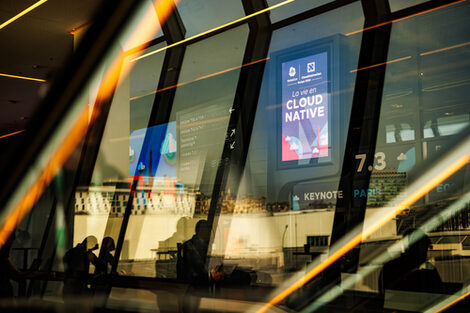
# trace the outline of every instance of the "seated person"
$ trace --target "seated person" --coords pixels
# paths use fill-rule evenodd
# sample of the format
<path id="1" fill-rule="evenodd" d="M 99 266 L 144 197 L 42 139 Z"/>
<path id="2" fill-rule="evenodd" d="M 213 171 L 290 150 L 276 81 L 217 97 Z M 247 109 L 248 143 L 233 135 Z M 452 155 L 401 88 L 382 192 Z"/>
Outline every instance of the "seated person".
<path id="1" fill-rule="evenodd" d="M 418 292 L 442 293 L 444 289 L 442 281 L 436 268 L 431 263 L 427 262 L 427 252 L 431 243 L 429 237 L 424 234 L 421 230 L 410 229 L 403 235 L 408 237 L 409 246 L 407 250 L 399 257 L 386 263 L 383 268 L 379 280 L 379 286 L 381 293 L 385 293 L 387 289 Z"/>

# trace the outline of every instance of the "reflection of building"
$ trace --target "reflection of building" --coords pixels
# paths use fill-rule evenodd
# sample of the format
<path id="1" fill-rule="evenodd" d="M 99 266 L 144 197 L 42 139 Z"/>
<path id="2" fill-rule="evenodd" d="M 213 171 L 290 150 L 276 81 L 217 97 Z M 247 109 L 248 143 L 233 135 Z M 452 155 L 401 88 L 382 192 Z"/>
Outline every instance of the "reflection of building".
<path id="1" fill-rule="evenodd" d="M 192 191 L 177 185 L 173 179 L 164 177 L 162 180 L 155 180 L 154 187 L 146 186 L 142 184 L 138 186 L 133 201 L 132 214 L 149 214 L 170 213 L 181 214 L 190 216 L 197 215 L 207 215 L 209 211 L 211 201 L 211 197 L 199 192 Z M 83 214 L 87 215 L 108 214 L 118 216 L 124 213 L 129 197 L 130 190 L 128 182 L 116 181 L 108 181 L 101 186 L 79 187 L 75 194 L 75 214 Z M 279 212 L 287 211 L 291 208 L 288 202 L 266 204 L 266 197 L 257 198 L 250 196 L 245 196 L 238 198 L 233 197 L 229 192 L 221 195 L 219 202 L 221 209 L 221 213 L 245 214 L 246 213 Z"/>
<path id="2" fill-rule="evenodd" d="M 408 183 L 407 174 L 406 172 L 400 173 L 395 170 L 384 170 L 382 171 L 374 172 L 371 176 L 369 186 L 369 190 L 374 190 L 374 192 L 369 193 L 368 196 L 367 203 L 368 207 L 376 207 L 385 206 L 391 201 L 397 197 L 406 187 Z"/>
<path id="3" fill-rule="evenodd" d="M 231 193 L 229 189 L 227 193 L 222 193 L 220 198 L 221 212 L 224 213 L 242 214 L 247 213 L 259 213 L 266 212 L 266 199 L 263 197 L 257 198 L 247 195 L 236 198 Z"/>
<path id="4" fill-rule="evenodd" d="M 176 185 L 174 179 L 164 177 L 155 181 L 153 187 L 147 186 L 142 183 L 140 183 L 135 192 L 131 214 L 137 215 L 142 214 L 174 214 L 193 215 L 195 210 L 197 194 L 194 192 L 180 187 Z M 115 181 L 106 182 L 101 186 L 79 187 L 75 194 L 75 214 L 88 214 L 92 215 L 107 214 L 117 216 L 124 214 L 129 198 L 130 189 L 129 182 Z"/>

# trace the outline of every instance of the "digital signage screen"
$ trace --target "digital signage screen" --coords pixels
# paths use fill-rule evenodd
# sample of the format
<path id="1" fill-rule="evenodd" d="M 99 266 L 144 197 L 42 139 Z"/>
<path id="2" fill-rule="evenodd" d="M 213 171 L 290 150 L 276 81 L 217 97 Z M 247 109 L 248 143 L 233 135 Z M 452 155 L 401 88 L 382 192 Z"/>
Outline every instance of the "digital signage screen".
<path id="1" fill-rule="evenodd" d="M 176 178 L 177 149 L 176 134 L 176 122 L 170 122 L 170 123 L 159 125 L 133 131 L 130 136 L 129 159 L 129 174 L 132 178 L 136 175 L 142 175 L 144 181 L 147 182 L 151 179 L 161 177 L 172 178 Z M 144 140 L 146 136 L 148 141 L 144 148 Z"/>
<path id="2" fill-rule="evenodd" d="M 328 63 L 328 52 L 325 51 L 281 63 L 281 73 L 282 127 L 282 162 L 324 158 L 329 156 L 329 124 Z"/>

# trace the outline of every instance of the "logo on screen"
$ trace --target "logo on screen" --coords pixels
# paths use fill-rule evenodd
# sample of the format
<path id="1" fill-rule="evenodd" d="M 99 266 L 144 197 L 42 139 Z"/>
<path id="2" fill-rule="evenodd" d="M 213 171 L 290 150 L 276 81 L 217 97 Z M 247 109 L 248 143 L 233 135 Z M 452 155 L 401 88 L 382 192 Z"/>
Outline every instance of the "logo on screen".
<path id="1" fill-rule="evenodd" d="M 311 62 L 307 64 L 307 71 L 308 73 L 312 73 L 315 72 L 315 62 Z"/>
<path id="2" fill-rule="evenodd" d="M 290 67 L 289 72 L 289 76 L 292 77 L 296 75 L 296 69 L 294 67 Z"/>

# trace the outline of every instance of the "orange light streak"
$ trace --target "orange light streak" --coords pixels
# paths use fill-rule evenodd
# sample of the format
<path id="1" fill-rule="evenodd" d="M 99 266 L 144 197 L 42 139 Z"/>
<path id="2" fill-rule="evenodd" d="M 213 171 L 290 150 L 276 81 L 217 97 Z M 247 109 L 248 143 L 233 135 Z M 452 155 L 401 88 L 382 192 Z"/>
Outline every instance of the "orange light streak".
<path id="1" fill-rule="evenodd" d="M 99 114 L 99 108 L 95 106 L 95 109 L 90 120 L 88 106 L 86 106 L 72 126 L 69 132 L 53 154 L 51 154 L 47 163 L 40 173 L 38 178 L 29 188 L 24 195 L 8 214 L 3 224 L 0 229 L 0 249 L 25 215 L 34 205 L 40 197 L 44 190 L 56 175 L 66 161 L 70 156 L 91 125 Z M 111 95 L 115 88 L 121 75 L 126 75 L 132 66 L 125 66 L 121 72 L 122 63 L 124 59 L 124 53 L 119 53 L 114 59 L 111 65 L 104 75 L 96 101 L 106 99 Z M 136 37 L 148 35 L 151 32 L 155 32 L 155 27 L 149 27 L 153 21 L 150 17 L 153 16 L 153 12 L 148 12 L 128 39 L 134 40 Z M 175 4 L 174 0 L 161 0 L 156 4 L 155 9 L 163 21 L 166 19 L 173 9 Z"/>
<path id="2" fill-rule="evenodd" d="M 452 306 L 458 302 L 462 300 L 468 296 L 470 295 L 470 291 L 459 297 L 453 301 L 444 306 L 438 310 L 433 313 L 438 313 L 442 312 L 448 308 Z"/>
<path id="3" fill-rule="evenodd" d="M 154 94 L 171 89 L 183 86 L 200 80 L 212 77 L 223 74 L 230 71 L 238 69 L 255 64 L 261 62 L 269 60 L 269 57 L 261 59 L 258 60 L 243 64 L 243 65 L 230 68 L 219 71 L 214 73 L 199 77 L 193 80 L 173 85 L 154 91 L 148 93 L 143 95 L 131 97 L 130 100 L 135 100 L 149 95 Z"/>
<path id="4" fill-rule="evenodd" d="M 428 13 L 439 9 L 457 4 L 465 1 L 467 0 L 459 0 L 454 2 L 446 4 L 433 8 L 421 11 L 407 16 L 380 23 L 375 25 L 371 26 L 358 30 L 345 34 L 346 36 L 350 36 L 359 33 L 372 29 L 387 25 L 391 23 L 400 21 L 413 17 Z"/>
<path id="5" fill-rule="evenodd" d="M 21 130 L 19 131 L 18 131 L 7 134 L 0 136 L 0 139 L 12 136 L 20 133 L 25 131 L 26 130 Z"/>
<path id="6" fill-rule="evenodd" d="M 77 119 L 73 128 L 63 142 L 51 157 L 48 163 L 41 173 L 40 176 L 6 218 L 0 230 L 0 247 L 4 244 L 26 213 L 31 209 L 40 197 L 46 187 L 56 175 L 82 138 L 88 127 L 88 108 L 87 106 Z"/>
<path id="7" fill-rule="evenodd" d="M 383 65 L 397 62 L 413 58 L 410 56 L 406 56 L 408 57 L 404 57 L 397 59 L 395 59 L 393 60 L 380 63 L 365 67 L 357 69 L 352 70 L 350 71 L 351 73 L 360 71 L 364 70 L 381 66 L 383 66 Z"/>
<path id="8" fill-rule="evenodd" d="M 470 42 L 466 42 L 464 43 L 458 44 L 451 46 L 450 46 L 443 48 L 430 51 L 422 53 L 420 53 L 420 56 L 424 56 L 432 54 L 437 53 L 454 49 L 464 47 L 470 45 Z"/>
<path id="9" fill-rule="evenodd" d="M 452 165 L 430 180 L 402 201 L 392 210 L 388 213 L 382 216 L 372 224 L 363 228 L 365 228 L 362 232 L 355 236 L 344 245 L 296 281 L 260 308 L 256 313 L 261 313 L 265 312 L 271 307 L 279 303 L 284 299 L 320 273 L 360 243 L 376 231 L 382 226 L 430 191 L 437 185 L 452 175 L 470 161 L 470 152 L 455 161 Z"/>

